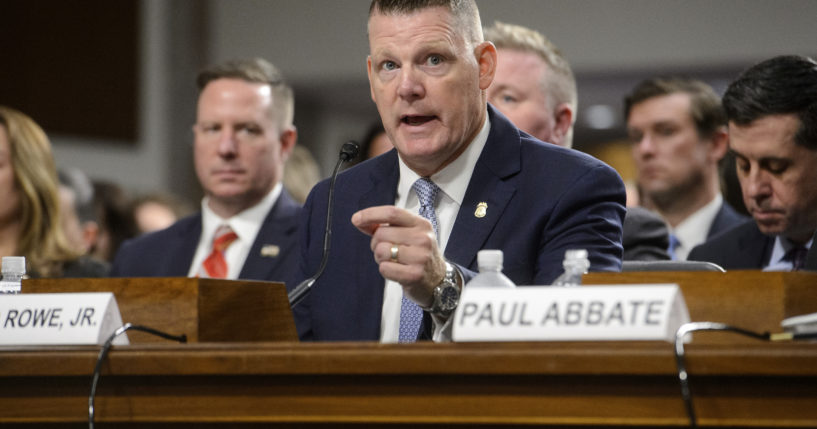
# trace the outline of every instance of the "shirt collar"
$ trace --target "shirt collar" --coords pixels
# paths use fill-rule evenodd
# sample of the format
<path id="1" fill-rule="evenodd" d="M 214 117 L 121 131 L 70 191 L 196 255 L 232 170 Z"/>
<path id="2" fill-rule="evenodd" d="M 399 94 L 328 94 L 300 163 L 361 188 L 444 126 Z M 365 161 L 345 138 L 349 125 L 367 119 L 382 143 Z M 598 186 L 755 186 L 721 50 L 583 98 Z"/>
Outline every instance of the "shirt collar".
<path id="1" fill-rule="evenodd" d="M 672 232 L 685 248 L 690 249 L 695 246 L 706 241 L 709 230 L 723 203 L 723 198 L 721 194 L 717 193 L 714 199 L 686 218 L 674 228 L 672 228 Z"/>
<path id="2" fill-rule="evenodd" d="M 490 122 L 486 113 L 484 122 L 479 132 L 466 148 L 464 152 L 452 162 L 437 173 L 433 174 L 430 178 L 445 194 L 460 206 L 463 200 L 475 166 L 490 134 Z M 399 156 L 400 180 L 398 186 L 398 199 L 408 194 L 413 184 L 420 176 L 406 165 Z"/>
<path id="3" fill-rule="evenodd" d="M 278 183 L 264 198 L 255 205 L 227 219 L 222 218 L 213 212 L 209 207 L 209 197 L 205 197 L 202 201 L 202 237 L 212 237 L 218 227 L 227 224 L 238 236 L 239 240 L 246 242 L 253 242 L 255 237 L 260 229 L 262 223 L 282 192 L 282 184 Z"/>
<path id="4" fill-rule="evenodd" d="M 784 260 L 788 252 L 797 245 L 781 235 L 776 236 L 772 252 L 769 261 L 769 266 L 776 266 L 781 264 L 785 264 L 791 266 L 792 262 Z M 808 251 L 813 243 L 813 238 L 803 245 Z"/>

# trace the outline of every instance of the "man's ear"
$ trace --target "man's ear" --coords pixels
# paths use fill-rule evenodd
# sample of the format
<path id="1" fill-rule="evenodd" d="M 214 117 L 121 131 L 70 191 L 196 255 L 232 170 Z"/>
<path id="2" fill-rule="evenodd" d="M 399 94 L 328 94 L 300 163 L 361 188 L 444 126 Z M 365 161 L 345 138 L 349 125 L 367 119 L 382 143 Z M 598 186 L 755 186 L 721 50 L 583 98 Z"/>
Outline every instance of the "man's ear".
<path id="1" fill-rule="evenodd" d="M 370 86 L 370 94 L 372 101 L 375 101 L 374 88 L 373 89 L 372 74 L 372 60 L 371 56 L 367 56 L 367 74 Z"/>
<path id="2" fill-rule="evenodd" d="M 497 53 L 496 48 L 492 42 L 485 41 L 479 44 L 475 49 L 475 54 L 479 68 L 479 86 L 481 90 L 486 90 L 493 81 L 496 69 L 497 61 Z"/>
<path id="3" fill-rule="evenodd" d="M 711 144 L 711 149 L 709 154 L 710 158 L 714 163 L 718 163 L 726 154 L 729 148 L 729 140 L 728 129 L 725 125 L 717 129 L 710 138 Z"/>
<path id="4" fill-rule="evenodd" d="M 575 114 L 572 107 L 567 103 L 560 103 L 554 110 L 554 128 L 552 133 L 555 137 L 553 142 L 561 146 L 565 146 L 567 142 L 566 143 L 565 139 L 573 125 Z"/>
<path id="5" fill-rule="evenodd" d="M 297 141 L 297 130 L 295 126 L 291 126 L 282 132 L 280 136 L 281 154 L 282 161 L 285 162 L 289 157 Z"/>

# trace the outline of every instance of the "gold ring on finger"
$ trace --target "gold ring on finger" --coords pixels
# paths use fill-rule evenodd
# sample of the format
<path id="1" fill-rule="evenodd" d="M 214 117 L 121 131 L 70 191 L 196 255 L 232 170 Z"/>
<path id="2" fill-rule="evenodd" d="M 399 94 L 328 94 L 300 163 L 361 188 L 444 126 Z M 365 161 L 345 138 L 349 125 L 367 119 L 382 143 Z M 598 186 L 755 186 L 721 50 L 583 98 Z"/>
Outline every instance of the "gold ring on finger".
<path id="1" fill-rule="evenodd" d="M 393 262 L 398 263 L 399 249 L 397 244 L 392 244 L 391 248 L 390 249 L 390 261 Z"/>

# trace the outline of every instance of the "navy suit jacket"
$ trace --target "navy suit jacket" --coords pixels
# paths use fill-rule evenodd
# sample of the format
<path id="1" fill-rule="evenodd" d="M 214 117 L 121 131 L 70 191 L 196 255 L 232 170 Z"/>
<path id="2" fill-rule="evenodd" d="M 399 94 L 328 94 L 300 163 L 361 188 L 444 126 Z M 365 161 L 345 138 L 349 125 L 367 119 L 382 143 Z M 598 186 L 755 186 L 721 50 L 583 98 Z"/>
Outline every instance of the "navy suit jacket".
<path id="1" fill-rule="evenodd" d="M 688 260 L 713 262 L 728 270 L 737 270 L 762 269 L 768 262 L 774 245 L 775 237 L 763 234 L 758 228 L 756 222 L 752 219 L 748 219 L 736 227 L 718 235 L 702 244 L 693 248 L 689 255 Z"/>
<path id="2" fill-rule="evenodd" d="M 561 273 L 564 254 L 567 249 L 581 248 L 588 249 L 592 270 L 620 271 L 622 251 L 621 240 L 625 198 L 624 187 L 620 177 L 612 168 L 594 158 L 576 151 L 541 142 L 520 131 L 489 105 L 490 132 L 486 145 L 475 166 L 445 252 L 445 258 L 459 266 L 468 280 L 477 269 L 476 253 L 482 249 L 500 249 L 504 251 L 504 273 L 519 285 L 548 284 Z M 300 337 L 304 340 L 379 340 L 385 279 L 379 273 L 370 248 L 370 237 L 356 229 L 349 220 L 355 212 L 368 207 L 394 204 L 399 177 L 398 154 L 393 150 L 339 174 L 336 183 L 331 252 L 325 271 L 302 302 L 293 309 Z M 327 204 L 328 181 L 323 181 L 312 190 L 304 208 L 304 222 L 301 226 L 301 278 L 307 278 L 317 272 L 322 256 Z M 487 213 L 482 219 L 475 216 L 476 204 L 487 203 Z"/>
<path id="3" fill-rule="evenodd" d="M 731 229 L 749 219 L 748 217 L 739 213 L 725 201 L 724 202 L 713 220 L 707 235 L 707 239 L 711 238 L 721 233 Z"/>
<path id="4" fill-rule="evenodd" d="M 187 277 L 201 234 L 202 222 L 201 213 L 180 220 L 164 230 L 155 232 L 126 241 L 120 248 L 114 260 L 111 272 L 111 277 Z M 301 208 L 286 191 L 283 191 L 266 217 L 258 233 L 238 278 L 248 280 L 260 280 L 292 282 L 297 272 L 298 262 L 298 237 L 297 230 L 301 212 Z M 260 251 L 264 245 L 277 245 L 281 249 L 276 257 L 263 256 Z"/>

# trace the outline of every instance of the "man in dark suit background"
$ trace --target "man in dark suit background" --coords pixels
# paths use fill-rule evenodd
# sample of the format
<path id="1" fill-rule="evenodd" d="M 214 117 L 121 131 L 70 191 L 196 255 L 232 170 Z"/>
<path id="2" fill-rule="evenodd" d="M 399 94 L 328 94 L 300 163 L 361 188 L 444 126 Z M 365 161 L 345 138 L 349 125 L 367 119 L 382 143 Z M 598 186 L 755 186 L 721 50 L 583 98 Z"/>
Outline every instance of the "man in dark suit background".
<path id="1" fill-rule="evenodd" d="M 728 147 L 728 136 L 725 116 L 718 96 L 708 84 L 694 79 L 678 77 L 647 79 L 637 85 L 625 99 L 625 116 L 637 172 L 637 182 L 642 194 L 642 205 L 660 214 L 670 226 L 670 241 L 669 252 L 673 259 L 684 260 L 692 248 L 718 233 L 733 227 L 745 219 L 724 201 L 720 189 L 718 163 L 726 154 Z"/>
<path id="2" fill-rule="evenodd" d="M 337 180 L 332 249 L 326 269 L 307 297 L 294 310 L 299 334 L 303 340 L 348 340 L 413 341 L 419 338 L 448 339 L 451 317 L 462 287 L 474 274 L 478 249 L 501 249 L 504 253 L 504 271 L 517 285 L 548 284 L 560 274 L 566 249 L 587 248 L 592 270 L 618 271 L 621 264 L 621 230 L 625 198 L 623 183 L 616 172 L 593 157 L 542 142 L 522 133 L 488 103 L 486 90 L 491 83 L 496 65 L 496 50 L 491 43 L 483 41 L 478 11 L 473 0 L 415 4 L 374 0 L 370 9 L 368 27 L 370 54 L 367 62 L 371 93 L 391 142 L 397 148 L 342 173 Z M 317 272 L 322 256 L 328 183 L 316 185 L 306 203 L 301 245 L 302 279 Z M 424 319 L 422 331 L 418 319 Z"/>
<path id="3" fill-rule="evenodd" d="M 817 228 L 817 166 L 817 61 L 801 56 L 779 56 L 760 63 L 743 72 L 728 88 L 722 100 L 729 120 L 730 148 L 736 157 L 737 173 L 746 207 L 754 218 L 694 249 L 689 259 L 714 262 L 727 269 L 797 270 L 802 268 L 807 250 L 812 247 L 813 237 Z"/>
<path id="4" fill-rule="evenodd" d="M 301 208 L 281 186 L 283 167 L 296 142 L 297 134 L 293 122 L 293 93 L 275 67 L 263 59 L 252 59 L 224 63 L 202 71 L 198 77 L 199 96 L 196 123 L 193 127 L 195 138 L 193 148 L 196 172 L 205 193 L 200 213 L 183 219 L 166 229 L 128 241 L 120 248 L 111 271 L 114 276 L 181 276 L 284 281 L 291 282 L 297 267 L 297 226 Z"/>

